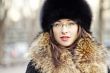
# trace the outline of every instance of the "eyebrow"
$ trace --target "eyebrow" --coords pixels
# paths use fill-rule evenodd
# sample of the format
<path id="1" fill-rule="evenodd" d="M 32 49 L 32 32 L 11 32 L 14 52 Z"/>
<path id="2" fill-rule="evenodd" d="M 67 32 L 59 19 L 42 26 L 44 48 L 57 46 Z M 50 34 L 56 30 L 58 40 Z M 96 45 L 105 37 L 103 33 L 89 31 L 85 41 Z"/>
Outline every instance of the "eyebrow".
<path id="1" fill-rule="evenodd" d="M 68 19 L 66 20 L 70 21 L 72 20 Z"/>
<path id="2" fill-rule="evenodd" d="M 62 22 L 60 20 L 56 22 Z"/>
<path id="3" fill-rule="evenodd" d="M 67 21 L 72 21 L 69 19 L 67 19 Z M 61 22 L 61 20 L 60 20 L 56 22 Z"/>

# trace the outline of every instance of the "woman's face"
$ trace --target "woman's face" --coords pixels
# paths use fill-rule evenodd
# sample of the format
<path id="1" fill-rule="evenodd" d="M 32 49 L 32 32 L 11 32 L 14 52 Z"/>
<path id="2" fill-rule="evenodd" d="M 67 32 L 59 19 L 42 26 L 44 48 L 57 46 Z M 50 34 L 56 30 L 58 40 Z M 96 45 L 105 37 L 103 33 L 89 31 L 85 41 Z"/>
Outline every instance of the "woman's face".
<path id="1" fill-rule="evenodd" d="M 53 24 L 53 31 L 54 37 L 57 42 L 58 43 L 62 46 L 66 47 L 71 45 L 77 38 L 78 34 L 77 35 L 78 31 L 78 25 L 73 21 L 69 19 L 61 19 L 57 21 Z"/>

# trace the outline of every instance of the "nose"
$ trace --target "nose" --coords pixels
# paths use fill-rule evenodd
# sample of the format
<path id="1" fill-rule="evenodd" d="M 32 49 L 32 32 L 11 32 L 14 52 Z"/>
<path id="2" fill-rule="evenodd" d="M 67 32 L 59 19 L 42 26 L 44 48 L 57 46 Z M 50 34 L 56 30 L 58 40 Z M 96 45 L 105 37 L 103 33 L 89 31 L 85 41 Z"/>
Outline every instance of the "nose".
<path id="1" fill-rule="evenodd" d="M 68 29 L 67 26 L 62 26 L 61 30 L 62 34 L 64 34 L 68 33 Z"/>

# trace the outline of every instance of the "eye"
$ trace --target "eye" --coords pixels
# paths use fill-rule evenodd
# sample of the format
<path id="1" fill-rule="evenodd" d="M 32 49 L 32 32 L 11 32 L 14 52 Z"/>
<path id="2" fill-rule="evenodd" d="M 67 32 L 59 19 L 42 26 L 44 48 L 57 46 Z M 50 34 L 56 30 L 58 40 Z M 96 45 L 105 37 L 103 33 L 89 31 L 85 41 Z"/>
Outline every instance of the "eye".
<path id="1" fill-rule="evenodd" d="M 75 23 L 71 22 L 73 23 L 69 23 L 70 26 L 77 24 Z"/>
<path id="2" fill-rule="evenodd" d="M 75 24 L 73 23 L 69 23 L 68 26 L 73 26 Z"/>
<path id="3" fill-rule="evenodd" d="M 58 26 L 60 24 L 57 23 L 55 24 L 54 25 L 54 26 Z"/>
<path id="4" fill-rule="evenodd" d="M 70 26 L 75 24 L 73 24 L 73 23 L 69 23 Z"/>
<path id="5" fill-rule="evenodd" d="M 54 27 L 57 27 L 61 25 L 58 23 L 53 24 Z"/>

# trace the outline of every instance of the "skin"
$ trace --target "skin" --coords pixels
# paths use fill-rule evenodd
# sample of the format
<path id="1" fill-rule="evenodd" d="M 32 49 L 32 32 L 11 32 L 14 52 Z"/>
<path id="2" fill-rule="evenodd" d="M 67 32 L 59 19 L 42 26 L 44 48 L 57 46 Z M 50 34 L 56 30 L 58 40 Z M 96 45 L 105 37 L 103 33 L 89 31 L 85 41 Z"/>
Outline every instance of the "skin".
<path id="1" fill-rule="evenodd" d="M 77 39 L 78 35 L 78 24 L 77 24 L 73 21 L 69 19 L 61 19 L 57 21 L 53 24 L 53 29 L 52 27 L 53 31 L 54 37 L 57 42 L 60 46 L 65 47 L 69 46 L 73 43 L 75 43 L 73 42 Z"/>

